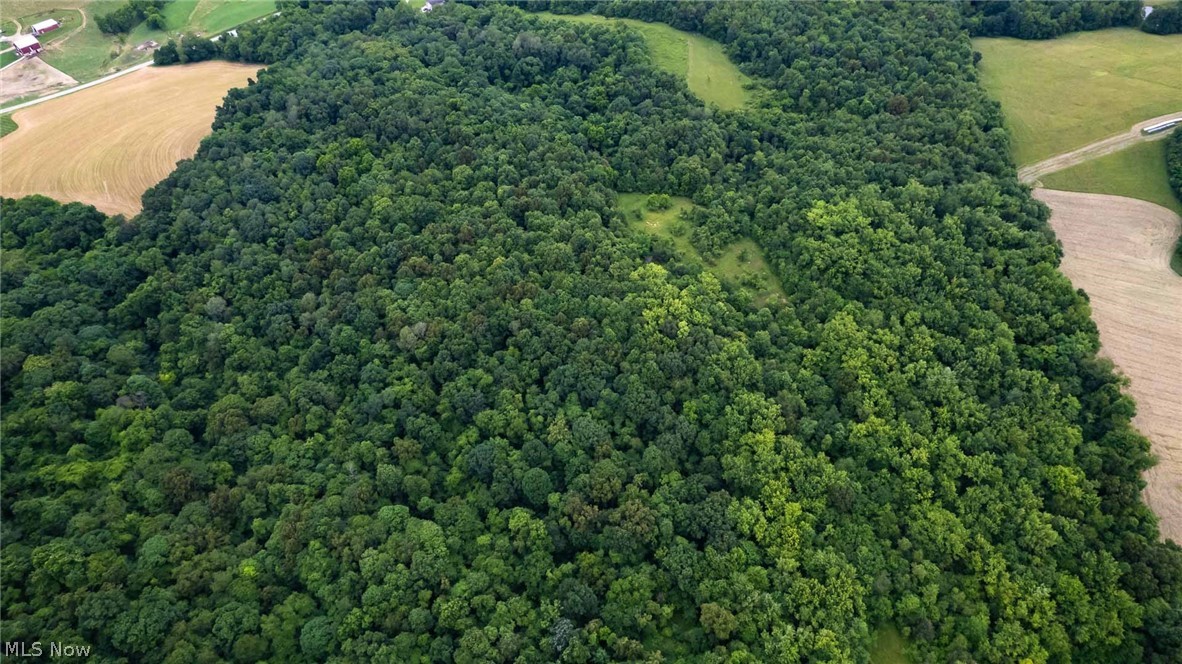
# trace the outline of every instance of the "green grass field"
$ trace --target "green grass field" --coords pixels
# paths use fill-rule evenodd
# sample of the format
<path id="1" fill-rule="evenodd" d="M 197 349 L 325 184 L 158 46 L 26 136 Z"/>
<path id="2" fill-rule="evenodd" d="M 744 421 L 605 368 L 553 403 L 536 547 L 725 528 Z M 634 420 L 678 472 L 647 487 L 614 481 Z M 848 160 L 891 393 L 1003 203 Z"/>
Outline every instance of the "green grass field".
<path id="1" fill-rule="evenodd" d="M 13 50 L 11 50 L 0 54 L 0 67 L 3 67 L 14 62 L 21 57 Z"/>
<path id="2" fill-rule="evenodd" d="M 61 40 L 42 54 L 42 60 L 79 81 L 84 82 L 98 78 L 107 73 L 114 59 L 123 49 L 116 39 L 101 32 L 91 16 L 86 26 L 67 35 L 68 39 Z"/>
<path id="3" fill-rule="evenodd" d="M 749 94 L 746 88 L 750 81 L 727 57 L 721 44 L 696 34 L 681 31 L 661 23 L 651 23 L 630 19 L 610 19 L 592 14 L 566 15 L 539 12 L 538 16 L 585 24 L 622 24 L 638 31 L 646 40 L 655 65 L 685 80 L 690 91 L 703 100 L 725 110 L 736 110 L 748 101 Z"/>
<path id="4" fill-rule="evenodd" d="M 1155 141 L 1137 144 L 1119 152 L 1104 156 L 1040 178 L 1042 183 L 1048 188 L 1069 191 L 1117 195 L 1149 201 L 1169 208 L 1182 215 L 1182 203 L 1174 195 L 1168 183 L 1165 166 L 1165 141 Z"/>
<path id="5" fill-rule="evenodd" d="M 277 10 L 274 0 L 199 0 L 197 7 L 192 13 L 189 20 L 190 28 L 204 34 L 216 34 L 247 22 L 271 15 Z"/>
<path id="6" fill-rule="evenodd" d="M 19 19 L 24 28 L 23 32 L 27 32 L 30 25 L 50 18 L 58 20 L 61 25 L 58 29 L 37 37 L 38 41 L 45 47 L 66 38 L 77 29 L 82 26 L 83 18 L 81 10 L 70 8 L 49 8 L 23 16 Z"/>
<path id="7" fill-rule="evenodd" d="M 973 40 L 973 47 L 984 55 L 980 63 L 981 81 L 994 98 L 1001 102 L 1013 140 L 1013 154 L 1018 165 L 1030 164 L 1128 129 L 1135 123 L 1182 109 L 1182 78 L 1179 74 L 1179 63 L 1182 59 L 1182 35 L 1156 36 L 1127 28 L 1078 33 L 1044 41 L 994 38 Z"/>
<path id="8" fill-rule="evenodd" d="M 11 115 L 0 116 L 0 138 L 14 131 L 18 128 L 17 124 L 11 117 Z"/>
<path id="9" fill-rule="evenodd" d="M 633 193 L 623 193 L 618 196 L 617 207 L 632 226 L 639 230 L 670 239 L 678 251 L 684 256 L 704 266 L 722 281 L 749 291 L 756 306 L 761 306 L 772 301 L 785 302 L 786 298 L 782 286 L 767 264 L 759 247 L 754 241 L 745 238 L 727 247 L 717 261 L 706 260 L 692 245 L 688 227 L 679 223 L 679 214 L 693 205 L 687 198 L 677 197 L 672 198 L 673 206 L 666 210 L 658 211 L 648 210 L 645 205 L 648 195 Z"/>

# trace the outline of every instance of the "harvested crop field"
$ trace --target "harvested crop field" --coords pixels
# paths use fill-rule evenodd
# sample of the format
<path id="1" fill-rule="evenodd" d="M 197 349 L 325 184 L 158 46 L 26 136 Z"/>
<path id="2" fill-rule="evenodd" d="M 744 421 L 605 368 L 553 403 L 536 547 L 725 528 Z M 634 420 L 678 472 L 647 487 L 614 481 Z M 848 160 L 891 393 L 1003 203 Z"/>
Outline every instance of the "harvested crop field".
<path id="1" fill-rule="evenodd" d="M 192 156 L 209 130 L 217 108 L 228 89 L 244 85 L 258 67 L 220 62 L 207 62 L 185 66 L 150 67 L 97 86 L 16 112 L 11 116 L 20 129 L 0 139 L 0 194 L 16 197 L 38 193 L 63 201 L 79 201 L 91 204 L 105 212 L 132 215 L 140 210 L 142 193 L 172 171 L 178 161 Z"/>
<path id="2" fill-rule="evenodd" d="M 1051 224 L 1065 250 L 1061 270 L 1090 296 L 1093 317 L 1099 328 L 1103 355 L 1110 358 L 1130 380 L 1128 391 L 1137 403 L 1137 414 L 1132 423 L 1150 440 L 1159 464 L 1146 473 L 1145 501 L 1161 517 L 1161 534 L 1182 543 L 1182 369 L 1182 278 L 1172 272 L 1168 264 L 1182 224 L 1182 218 L 1166 208 L 1138 200 L 1108 195 L 1075 193 L 1038 189 L 1034 195 L 1052 209 Z"/>

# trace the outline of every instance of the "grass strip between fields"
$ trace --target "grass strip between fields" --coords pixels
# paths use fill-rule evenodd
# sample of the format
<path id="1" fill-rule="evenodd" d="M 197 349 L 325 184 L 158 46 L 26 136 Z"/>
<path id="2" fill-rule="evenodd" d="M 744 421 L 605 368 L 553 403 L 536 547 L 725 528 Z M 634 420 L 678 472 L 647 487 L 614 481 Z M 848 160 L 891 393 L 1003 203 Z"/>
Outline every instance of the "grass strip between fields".
<path id="1" fill-rule="evenodd" d="M 17 130 L 18 129 L 18 125 L 12 118 L 10 114 L 0 116 L 0 137 L 5 136 Z"/>

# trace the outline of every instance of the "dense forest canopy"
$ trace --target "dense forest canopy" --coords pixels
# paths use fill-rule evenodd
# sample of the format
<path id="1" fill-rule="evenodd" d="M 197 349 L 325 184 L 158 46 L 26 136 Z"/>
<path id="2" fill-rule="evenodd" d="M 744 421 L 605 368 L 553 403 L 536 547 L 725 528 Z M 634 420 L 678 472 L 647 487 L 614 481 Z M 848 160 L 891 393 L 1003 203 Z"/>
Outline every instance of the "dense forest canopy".
<path id="1" fill-rule="evenodd" d="M 282 14 L 224 41 L 222 56 L 269 64 L 252 86 L 230 92 L 198 154 L 144 195 L 144 211 L 131 221 L 39 197 L 2 201 L 3 607 L 5 639 L 91 642 L 108 659 L 175 662 L 254 661 L 864 661 L 876 626 L 898 625 L 920 661 L 1174 662 L 1182 655 L 1182 556 L 1139 499 L 1149 444 L 1128 425 L 1134 408 L 1099 348 L 1087 301 L 1055 270 L 1060 256 L 1042 208 L 1017 181 L 999 108 L 980 89 L 958 6 L 914 3 L 529 3 L 525 9 L 599 12 L 667 23 L 715 38 L 767 91 L 751 109 L 724 113 L 691 96 L 681 81 L 655 68 L 641 38 L 624 29 L 541 20 L 513 7 L 447 4 L 424 17 L 402 3 L 279 3 Z M 784 287 L 787 301 L 761 305 L 678 254 L 670 241 L 632 230 L 614 206 L 620 192 L 685 196 L 696 204 L 686 219 L 703 254 L 740 236 L 755 239 Z"/>

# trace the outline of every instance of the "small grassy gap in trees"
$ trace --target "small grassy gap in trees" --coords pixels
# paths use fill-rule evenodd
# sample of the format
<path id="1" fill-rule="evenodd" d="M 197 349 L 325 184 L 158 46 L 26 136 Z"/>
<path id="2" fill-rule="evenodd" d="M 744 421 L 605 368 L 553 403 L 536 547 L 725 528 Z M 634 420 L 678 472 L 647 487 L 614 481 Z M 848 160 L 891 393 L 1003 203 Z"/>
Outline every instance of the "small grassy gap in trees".
<path id="1" fill-rule="evenodd" d="M 692 202 L 683 197 L 671 197 L 665 194 L 646 195 L 633 193 L 619 194 L 617 205 L 630 225 L 658 237 L 667 238 L 682 255 L 705 267 L 722 281 L 751 292 L 753 302 L 757 307 L 774 301 L 783 302 L 787 300 L 782 285 L 769 266 L 759 246 L 750 238 L 743 238 L 725 247 L 717 258 L 705 258 L 694 246 L 690 239 L 691 231 L 690 223 L 683 218 L 683 213 L 693 207 Z"/>

